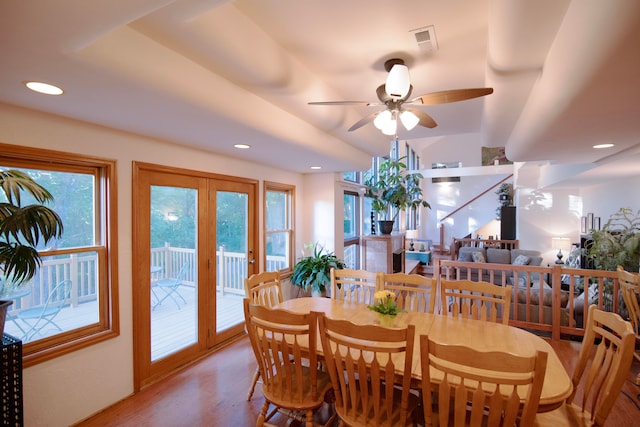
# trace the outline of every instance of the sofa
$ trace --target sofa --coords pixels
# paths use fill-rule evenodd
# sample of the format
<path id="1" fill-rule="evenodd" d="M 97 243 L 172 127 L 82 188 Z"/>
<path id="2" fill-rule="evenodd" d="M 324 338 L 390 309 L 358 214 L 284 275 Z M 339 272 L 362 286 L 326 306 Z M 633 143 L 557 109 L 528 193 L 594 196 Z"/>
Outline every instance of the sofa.
<path id="1" fill-rule="evenodd" d="M 480 280 L 490 282 L 499 285 L 503 285 L 502 275 L 506 272 L 506 278 L 505 283 L 511 284 L 508 279 L 513 276 L 513 272 L 506 269 L 502 271 L 499 266 L 489 266 L 485 270 L 481 264 L 493 264 L 527 266 L 540 266 L 543 259 L 539 251 L 520 249 L 507 249 L 476 247 L 461 247 L 458 251 L 457 261 L 464 262 L 472 262 L 478 264 L 478 268 L 471 269 L 470 272 L 462 272 L 461 278 L 477 281 Z M 539 282 L 539 273 L 534 272 L 529 275 L 531 282 Z M 527 274 L 523 272 L 517 273 L 522 280 Z M 482 276 L 477 276 L 481 270 Z"/>

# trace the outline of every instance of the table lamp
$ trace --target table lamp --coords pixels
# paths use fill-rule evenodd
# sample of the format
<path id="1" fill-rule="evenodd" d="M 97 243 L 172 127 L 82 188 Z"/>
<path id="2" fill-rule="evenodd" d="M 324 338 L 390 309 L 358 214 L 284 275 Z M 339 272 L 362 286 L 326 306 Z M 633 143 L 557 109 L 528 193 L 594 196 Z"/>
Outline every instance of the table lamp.
<path id="1" fill-rule="evenodd" d="M 564 261 L 562 260 L 563 256 L 562 250 L 565 250 L 567 253 L 571 248 L 571 242 L 569 238 L 565 237 L 552 237 L 552 244 L 553 248 L 558 250 L 557 257 L 556 264 L 564 264 Z"/>
<path id="2" fill-rule="evenodd" d="M 406 238 L 409 239 L 410 239 L 410 245 L 409 249 L 410 251 L 414 251 L 414 238 L 415 240 L 418 236 L 418 230 L 406 230 Z"/>

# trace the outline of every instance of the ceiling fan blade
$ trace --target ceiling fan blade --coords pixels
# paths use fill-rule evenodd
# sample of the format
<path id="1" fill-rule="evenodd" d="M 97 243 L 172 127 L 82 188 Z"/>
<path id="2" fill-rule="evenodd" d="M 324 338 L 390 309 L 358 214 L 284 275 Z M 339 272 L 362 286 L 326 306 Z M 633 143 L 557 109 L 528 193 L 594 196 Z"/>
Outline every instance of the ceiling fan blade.
<path id="1" fill-rule="evenodd" d="M 470 99 L 488 95 L 493 93 L 493 88 L 471 88 L 467 89 L 458 89 L 435 92 L 423 95 L 413 99 L 410 103 L 420 103 L 424 105 L 432 105 L 456 102 Z"/>
<path id="2" fill-rule="evenodd" d="M 419 119 L 418 125 L 429 128 L 433 128 L 437 126 L 437 124 L 433 118 L 430 115 L 423 111 L 415 108 L 403 108 L 407 111 L 409 111 L 416 115 Z"/>
<path id="3" fill-rule="evenodd" d="M 349 132 L 356 130 L 365 125 L 372 122 L 382 111 L 378 111 L 378 112 L 373 113 L 363 118 L 351 126 L 348 130 Z"/>
<path id="4" fill-rule="evenodd" d="M 308 102 L 309 105 L 360 105 L 364 106 L 379 105 L 376 103 L 372 103 L 364 101 L 326 101 L 324 102 Z"/>

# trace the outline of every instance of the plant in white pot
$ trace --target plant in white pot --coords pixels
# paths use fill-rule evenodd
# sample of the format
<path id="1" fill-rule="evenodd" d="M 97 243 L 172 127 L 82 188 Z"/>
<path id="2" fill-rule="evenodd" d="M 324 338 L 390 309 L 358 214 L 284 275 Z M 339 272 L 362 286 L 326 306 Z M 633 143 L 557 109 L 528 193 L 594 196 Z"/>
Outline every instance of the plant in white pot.
<path id="1" fill-rule="evenodd" d="M 422 174 L 418 172 L 408 173 L 406 164 L 402 161 L 407 157 L 403 157 L 396 160 L 388 159 L 379 164 L 377 174 L 372 174 L 366 178 L 365 183 L 367 190 L 365 196 L 372 198 L 372 210 L 377 213 L 379 221 L 379 228 L 382 234 L 389 234 L 399 213 L 408 209 L 416 209 L 422 206 L 430 209 L 429 203 L 423 200 L 420 182 L 423 178 Z"/>
<path id="2" fill-rule="evenodd" d="M 296 286 L 305 291 L 311 288 L 312 295 L 316 296 L 321 296 L 326 295 L 326 288 L 330 283 L 330 272 L 331 268 L 338 269 L 345 269 L 344 261 L 340 259 L 332 252 L 325 252 L 323 247 L 316 243 L 314 244 L 305 245 L 305 250 L 312 250 L 310 256 L 304 256 L 298 260 L 294 267 L 291 279 L 291 283 Z"/>
<path id="3" fill-rule="evenodd" d="M 63 222 L 57 213 L 43 204 L 53 200 L 53 196 L 43 187 L 36 182 L 27 174 L 18 170 L 0 169 L 0 184 L 4 197 L 0 197 L 0 333 L 4 333 L 4 325 L 7 311 L 13 300 L 3 300 L 34 276 L 41 262 L 40 255 L 36 248 L 40 242 L 46 243 L 52 239 L 61 237 L 63 230 Z M 23 191 L 34 198 L 36 203 L 23 205 L 24 196 Z"/>

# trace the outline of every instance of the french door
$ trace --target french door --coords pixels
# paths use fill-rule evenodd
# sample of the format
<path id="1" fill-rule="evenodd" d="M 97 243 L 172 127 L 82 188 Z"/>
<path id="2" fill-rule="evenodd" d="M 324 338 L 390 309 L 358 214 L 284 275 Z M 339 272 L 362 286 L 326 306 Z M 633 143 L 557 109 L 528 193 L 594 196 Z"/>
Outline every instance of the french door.
<path id="1" fill-rule="evenodd" d="M 135 162 L 134 167 L 134 189 L 133 208 L 134 228 L 133 289 L 134 379 L 136 390 L 167 374 L 176 368 L 200 356 L 222 342 L 243 332 L 243 315 L 244 279 L 254 273 L 256 229 L 256 181 L 145 164 Z"/>

